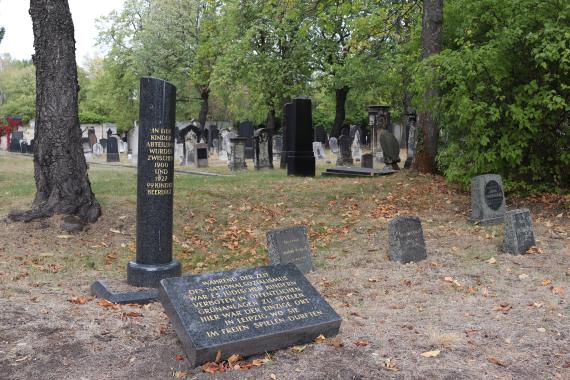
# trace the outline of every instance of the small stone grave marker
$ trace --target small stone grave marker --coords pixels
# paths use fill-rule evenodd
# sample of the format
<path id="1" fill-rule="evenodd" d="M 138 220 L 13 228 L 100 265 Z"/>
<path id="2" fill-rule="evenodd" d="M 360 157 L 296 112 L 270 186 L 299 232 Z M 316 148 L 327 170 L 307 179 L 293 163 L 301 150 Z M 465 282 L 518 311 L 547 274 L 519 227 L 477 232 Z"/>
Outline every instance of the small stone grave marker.
<path id="1" fill-rule="evenodd" d="M 427 257 L 423 232 L 420 219 L 416 216 L 400 216 L 390 221 L 388 229 L 389 235 L 389 253 L 391 260 L 403 263 L 416 262 L 423 260 Z"/>
<path id="2" fill-rule="evenodd" d="M 320 333 L 328 337 L 337 335 L 342 320 L 338 315 L 313 287 L 294 264 L 264 267 L 173 278 L 162 280 L 159 288 L 160 300 L 181 342 L 191 366 L 195 366 L 208 361 L 214 361 L 219 351 L 223 359 L 235 354 L 245 356 L 274 350 L 313 341 Z"/>
<path id="3" fill-rule="evenodd" d="M 283 229 L 270 231 L 266 233 L 269 260 L 271 265 L 293 263 L 304 273 L 314 270 L 312 259 L 311 251 L 308 239 L 307 229 L 302 225 Z"/>
<path id="4" fill-rule="evenodd" d="M 504 238 L 503 249 L 510 254 L 517 255 L 525 253 L 530 248 L 536 245 L 531 217 L 530 210 L 526 209 L 517 209 L 506 212 L 504 224 Z"/>
<path id="5" fill-rule="evenodd" d="M 506 209 L 505 199 L 502 187 L 502 180 L 500 176 L 495 174 L 486 174 L 474 177 L 471 181 L 472 215 L 470 221 L 488 225 L 501 223 L 503 221 Z"/>

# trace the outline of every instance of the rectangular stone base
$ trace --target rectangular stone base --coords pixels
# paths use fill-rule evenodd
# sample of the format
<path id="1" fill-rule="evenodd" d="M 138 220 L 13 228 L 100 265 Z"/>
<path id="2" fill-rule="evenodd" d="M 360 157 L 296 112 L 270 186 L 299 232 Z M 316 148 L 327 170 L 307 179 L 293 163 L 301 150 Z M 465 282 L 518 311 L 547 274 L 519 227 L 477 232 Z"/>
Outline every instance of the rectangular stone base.
<path id="1" fill-rule="evenodd" d="M 304 154 L 297 152 L 289 152 L 287 159 L 287 174 L 290 176 L 308 176 L 315 177 L 315 160 L 314 156 L 312 152 L 307 152 Z"/>
<path id="2" fill-rule="evenodd" d="M 159 297 L 158 290 L 150 288 L 139 288 L 128 285 L 126 282 L 120 284 L 116 287 L 128 291 L 119 291 L 115 292 L 111 291 L 109 286 L 103 280 L 98 280 L 91 285 L 91 294 L 101 299 L 105 299 L 111 302 L 119 304 L 127 304 L 131 303 L 138 304 L 144 304 L 157 301 Z"/>

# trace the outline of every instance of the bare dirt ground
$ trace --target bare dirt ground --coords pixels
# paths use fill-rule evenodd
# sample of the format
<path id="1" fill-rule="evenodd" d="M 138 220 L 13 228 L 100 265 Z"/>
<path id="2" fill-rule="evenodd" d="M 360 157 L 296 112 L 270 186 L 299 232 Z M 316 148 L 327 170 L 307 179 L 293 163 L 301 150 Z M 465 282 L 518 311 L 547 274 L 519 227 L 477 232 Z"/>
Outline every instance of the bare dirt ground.
<path id="1" fill-rule="evenodd" d="M 344 320 L 338 338 L 267 354 L 265 364 L 247 369 L 212 374 L 188 367 L 183 350 L 159 302 L 144 306 L 112 306 L 89 298 L 89 286 L 96 278 L 125 276 L 125 263 L 134 256 L 135 210 L 132 200 L 116 200 L 111 192 L 104 199 L 104 215 L 99 222 L 80 234 L 66 236 L 59 228 L 60 217 L 25 224 L 0 223 L 0 379 L 163 379 L 168 378 L 223 379 L 570 379 L 570 197 L 547 195 L 507 200 L 509 208 L 530 207 L 539 249 L 532 255 L 512 256 L 500 252 L 502 226 L 486 227 L 468 225 L 469 196 L 437 177 L 425 177 L 402 172 L 390 177 L 374 179 L 289 179 L 281 177 L 263 182 L 266 190 L 248 195 L 248 188 L 219 184 L 213 196 L 207 187 L 198 191 L 179 189 L 176 201 L 175 254 L 183 260 L 185 272 L 194 273 L 258 264 L 263 261 L 265 230 L 301 222 L 309 226 L 317 270 L 307 277 Z M 417 264 L 402 265 L 387 260 L 387 223 L 398 214 L 416 214 L 422 219 L 429 259 Z M 215 195 L 223 199 L 217 208 L 199 208 Z M 243 249 L 221 251 L 228 239 L 237 241 Z M 235 211 L 241 207 L 245 216 L 235 223 Z M 294 196 L 297 191 L 311 196 Z M 435 357 L 423 357 L 429 351 Z"/>

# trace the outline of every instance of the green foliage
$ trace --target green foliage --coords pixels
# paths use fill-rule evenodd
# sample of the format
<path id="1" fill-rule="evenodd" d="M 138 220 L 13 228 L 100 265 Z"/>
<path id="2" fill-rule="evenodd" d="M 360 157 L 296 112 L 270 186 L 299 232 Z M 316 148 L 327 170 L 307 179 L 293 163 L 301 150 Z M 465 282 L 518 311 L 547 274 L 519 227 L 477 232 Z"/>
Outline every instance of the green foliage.
<path id="1" fill-rule="evenodd" d="M 570 5 L 567 1 L 517 0 L 504 0 L 500 2 L 489 0 L 472 1 L 449 0 L 446 7 L 445 42 L 447 49 L 437 57 L 419 65 L 415 73 L 417 94 L 427 89 L 431 81 L 437 79 L 440 84 L 441 98 L 421 106 L 435 108 L 442 127 L 445 143 L 440 151 L 438 160 L 448 179 L 467 185 L 472 176 L 489 172 L 502 174 L 508 189 L 540 191 L 568 189 L 570 185 L 570 129 L 568 116 L 570 108 Z"/>
<path id="2" fill-rule="evenodd" d="M 108 117 L 105 116 L 91 111 L 81 111 L 79 114 L 79 119 L 81 124 L 99 124 L 104 123 L 109 121 Z"/>
<path id="3" fill-rule="evenodd" d="M 30 61 L 23 61 L 13 60 L 7 55 L 0 58 L 0 118 L 11 116 L 21 116 L 26 123 L 35 116 L 35 69 L 33 65 Z"/>

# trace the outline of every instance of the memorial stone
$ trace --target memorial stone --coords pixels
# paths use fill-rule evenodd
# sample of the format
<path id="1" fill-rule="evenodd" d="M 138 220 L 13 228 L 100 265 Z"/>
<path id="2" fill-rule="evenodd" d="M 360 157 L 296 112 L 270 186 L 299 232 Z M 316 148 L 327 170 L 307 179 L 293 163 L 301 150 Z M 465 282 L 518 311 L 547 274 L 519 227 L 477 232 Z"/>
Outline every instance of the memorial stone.
<path id="1" fill-rule="evenodd" d="M 302 225 L 283 229 L 270 231 L 266 233 L 268 253 L 270 265 L 286 264 L 291 263 L 295 264 L 300 271 L 304 273 L 308 273 L 314 269 L 312 258 L 311 250 L 308 239 L 307 228 Z"/>
<path id="2" fill-rule="evenodd" d="M 314 142 L 313 143 L 313 152 L 315 159 L 319 160 L 323 160 L 325 157 L 325 152 L 323 146 L 324 145 L 320 142 L 316 141 Z"/>
<path id="3" fill-rule="evenodd" d="M 118 144 L 118 138 L 115 136 L 110 136 L 107 140 L 107 162 L 119 162 L 120 160 Z"/>
<path id="4" fill-rule="evenodd" d="M 265 169 L 273 169 L 273 156 L 272 141 L 273 143 L 272 134 L 272 130 L 266 128 L 262 128 L 255 131 L 254 136 L 254 166 L 256 170 Z"/>
<path id="5" fill-rule="evenodd" d="M 415 149 L 416 133 L 416 113 L 406 114 L 407 122 L 406 134 L 407 136 L 407 157 L 404 166 L 406 169 L 410 168 L 413 162 Z"/>
<path id="6" fill-rule="evenodd" d="M 361 167 L 364 168 L 373 168 L 374 164 L 373 159 L 374 159 L 372 154 L 371 153 L 367 153 L 362 155 L 361 163 Z"/>
<path id="7" fill-rule="evenodd" d="M 229 142 L 230 136 L 229 138 L 230 131 L 226 129 L 223 129 L 220 133 L 221 138 L 220 147 L 218 154 L 219 159 L 223 161 L 228 161 L 228 152 Z"/>
<path id="8" fill-rule="evenodd" d="M 158 287 L 159 281 L 164 278 L 181 276 L 181 264 L 172 255 L 173 201 L 175 114 L 176 88 L 168 82 L 153 78 L 144 77 L 140 82 L 140 111 L 139 116 L 140 124 L 138 148 L 139 156 L 137 180 L 137 214 L 136 261 L 129 262 L 127 272 L 127 280 L 130 285 L 145 287 Z"/>
<path id="9" fill-rule="evenodd" d="M 329 145 L 332 153 L 336 156 L 339 154 L 339 147 L 337 138 L 333 137 L 332 136 L 329 140 Z"/>
<path id="10" fill-rule="evenodd" d="M 505 215 L 504 228 L 504 238 L 503 249 L 510 254 L 517 255 L 525 253 L 532 247 L 536 245 L 531 217 L 530 210 L 526 209 L 517 209 L 515 210 L 507 211 Z"/>
<path id="11" fill-rule="evenodd" d="M 208 167 L 208 144 L 206 143 L 198 143 L 194 145 L 194 162 L 197 168 L 201 168 Z"/>
<path id="12" fill-rule="evenodd" d="M 312 148 L 313 133 L 312 122 L 312 111 L 311 100 L 306 98 L 295 98 L 292 103 L 288 103 L 285 108 L 286 114 L 285 119 L 287 124 L 286 128 L 287 170 L 287 174 L 295 176 L 315 176 L 315 159 Z"/>
<path id="13" fill-rule="evenodd" d="M 317 125 L 315 128 L 314 135 L 314 142 L 319 142 L 324 145 L 325 143 L 326 145 L 327 137 L 327 136 L 325 128 L 321 125 Z"/>
<path id="14" fill-rule="evenodd" d="M 395 170 L 399 170 L 398 164 L 400 161 L 399 153 L 400 149 L 399 144 L 397 140 L 394 135 L 390 132 L 385 130 L 380 130 L 380 142 L 382 150 L 383 162 L 390 167 Z"/>
<path id="15" fill-rule="evenodd" d="M 104 150 L 105 154 L 107 150 L 107 143 L 108 139 L 104 138 L 103 138 L 99 140 L 99 142 L 102 146 Z"/>
<path id="16" fill-rule="evenodd" d="M 253 144 L 254 130 L 254 125 L 250 122 L 241 122 L 238 127 L 238 137 L 245 138 L 245 159 L 254 159 L 254 148 Z"/>
<path id="17" fill-rule="evenodd" d="M 215 361 L 218 354 L 222 360 L 234 354 L 244 357 L 310 342 L 320 335 L 331 337 L 338 333 L 342 319 L 320 295 L 294 264 L 281 265 L 181 277 L 162 280 L 159 290 L 161 302 L 182 344 L 191 368 L 208 361 Z"/>
<path id="18" fill-rule="evenodd" d="M 272 144 L 274 157 L 276 157 L 280 159 L 283 149 L 283 139 L 282 135 L 278 134 L 280 135 L 274 135 L 273 138 Z"/>
<path id="19" fill-rule="evenodd" d="M 350 137 L 345 135 L 341 135 L 338 140 L 340 153 L 338 157 L 336 162 L 337 166 L 349 166 L 353 164 L 353 159 L 351 153 L 351 144 Z"/>
<path id="20" fill-rule="evenodd" d="M 104 150 L 102 145 L 99 143 L 97 143 L 92 146 L 93 154 L 97 157 L 99 157 L 103 155 L 104 154 Z"/>
<path id="21" fill-rule="evenodd" d="M 362 150 L 360 144 L 361 144 L 360 137 L 360 131 L 356 129 L 353 139 L 351 147 L 351 155 L 353 160 L 357 160 L 358 161 L 361 159 L 362 155 Z"/>
<path id="22" fill-rule="evenodd" d="M 232 171 L 243 170 L 247 169 L 245 154 L 246 138 L 238 137 L 229 138 L 230 142 L 229 153 L 228 168 Z"/>
<path id="23" fill-rule="evenodd" d="M 499 175 L 491 174 L 475 176 L 471 181 L 471 196 L 472 214 L 470 222 L 488 225 L 503 223 L 506 208 L 505 198 L 502 187 L 502 180 Z"/>
<path id="24" fill-rule="evenodd" d="M 390 221 L 388 228 L 389 238 L 389 255 L 392 261 L 403 263 L 416 262 L 423 260 L 427 257 L 422 227 L 420 219 L 415 216 L 400 216 Z"/>

